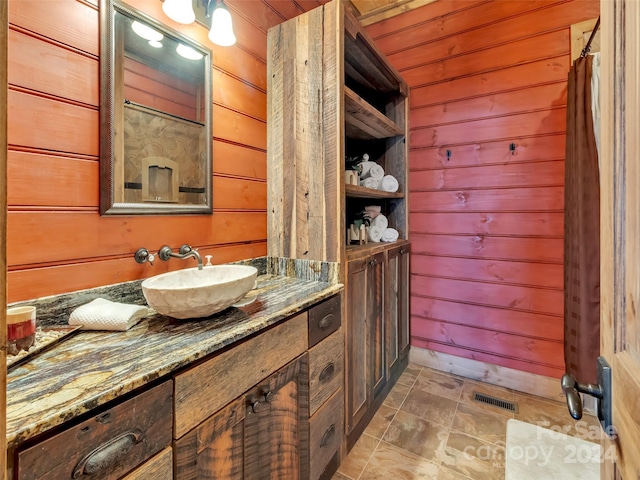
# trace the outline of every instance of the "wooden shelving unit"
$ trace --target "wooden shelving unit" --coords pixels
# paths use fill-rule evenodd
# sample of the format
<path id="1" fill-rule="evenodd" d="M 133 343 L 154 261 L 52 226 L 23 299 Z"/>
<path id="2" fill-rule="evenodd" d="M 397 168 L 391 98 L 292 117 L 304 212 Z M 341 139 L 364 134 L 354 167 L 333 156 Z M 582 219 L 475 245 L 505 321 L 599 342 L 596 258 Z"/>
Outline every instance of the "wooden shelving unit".
<path id="1" fill-rule="evenodd" d="M 345 284 L 342 308 L 345 336 L 345 432 L 347 449 L 351 448 L 408 362 L 409 336 L 409 314 L 408 169 L 408 85 L 381 53 L 347 7 L 348 0 L 333 0 L 269 30 L 267 78 L 268 174 L 268 252 L 269 256 L 336 262 L 339 266 L 339 280 Z M 400 233 L 398 242 L 349 245 L 348 226 L 367 205 L 380 205 L 389 222 Z M 393 193 L 345 184 L 345 158 L 365 154 L 398 180 L 399 191 Z"/>

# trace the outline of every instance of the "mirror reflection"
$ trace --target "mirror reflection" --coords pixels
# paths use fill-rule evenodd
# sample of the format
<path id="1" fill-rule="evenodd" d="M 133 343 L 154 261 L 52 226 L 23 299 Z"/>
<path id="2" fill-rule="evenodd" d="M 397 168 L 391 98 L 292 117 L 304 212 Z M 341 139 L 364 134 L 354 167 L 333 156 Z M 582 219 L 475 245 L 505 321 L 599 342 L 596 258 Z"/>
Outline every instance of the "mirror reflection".
<path id="1" fill-rule="evenodd" d="M 154 20 L 122 4 L 106 0 L 112 13 L 107 16 L 108 46 L 108 58 L 103 69 L 103 125 L 101 161 L 101 214 L 159 213 L 210 213 L 212 204 L 211 179 L 211 150 L 210 51 Z"/>

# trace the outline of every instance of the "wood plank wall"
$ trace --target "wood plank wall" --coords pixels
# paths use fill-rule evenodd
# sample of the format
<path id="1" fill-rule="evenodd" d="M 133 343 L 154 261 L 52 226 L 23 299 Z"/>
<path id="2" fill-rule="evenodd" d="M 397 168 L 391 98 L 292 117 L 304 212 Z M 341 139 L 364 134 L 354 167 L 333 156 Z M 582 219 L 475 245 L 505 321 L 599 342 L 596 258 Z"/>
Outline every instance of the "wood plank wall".
<path id="1" fill-rule="evenodd" d="M 367 29 L 410 85 L 410 185 L 412 345 L 557 378 L 564 372 L 563 349 L 563 184 L 565 133 L 566 81 L 570 63 L 570 25 L 599 15 L 599 0 L 442 0 L 372 25 Z M 513 154 L 509 149 L 511 143 L 516 144 Z"/>
<path id="2" fill-rule="evenodd" d="M 8 90 L 8 301 L 12 302 L 146 277 L 187 266 L 183 261 L 157 262 L 152 266 L 134 263 L 133 252 L 143 246 L 155 251 L 165 244 L 176 247 L 188 242 L 203 254 L 212 254 L 216 264 L 266 254 L 266 35 L 268 28 L 325 2 L 313 0 L 246 1 L 227 0 L 238 41 L 233 47 L 218 47 L 208 42 L 206 29 L 200 25 L 180 26 L 162 14 L 160 0 L 127 0 L 129 4 L 210 47 L 213 52 L 214 215 L 103 217 L 98 214 L 99 184 L 99 27 L 98 0 L 64 0 L 52 1 L 10 0 L 9 5 Z"/>

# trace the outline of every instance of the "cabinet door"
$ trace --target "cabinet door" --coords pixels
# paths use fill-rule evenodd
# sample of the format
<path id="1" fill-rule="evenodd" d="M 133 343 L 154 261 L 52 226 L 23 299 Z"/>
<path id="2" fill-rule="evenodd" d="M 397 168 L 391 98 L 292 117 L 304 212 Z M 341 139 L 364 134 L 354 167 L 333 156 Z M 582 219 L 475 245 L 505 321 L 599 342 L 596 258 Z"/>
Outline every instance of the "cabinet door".
<path id="1" fill-rule="evenodd" d="M 368 258 L 348 262 L 347 269 L 346 302 L 347 313 L 346 330 L 346 352 L 347 356 L 346 367 L 347 403 L 347 430 L 349 434 L 359 422 L 365 413 L 370 402 L 371 380 L 368 347 L 369 349 L 369 332 L 367 292 L 369 288 L 369 271 Z"/>
<path id="2" fill-rule="evenodd" d="M 385 320 L 383 300 L 385 269 L 385 253 L 380 253 L 373 256 L 368 263 L 368 286 L 366 294 L 368 298 L 367 305 L 368 311 L 370 348 L 369 346 L 372 378 L 372 400 L 381 391 L 386 383 L 385 336 Z"/>
<path id="3" fill-rule="evenodd" d="M 391 377 L 391 373 L 400 357 L 400 338 L 401 334 L 400 329 L 400 299 L 401 255 L 401 247 L 387 251 L 387 262 L 386 269 L 384 301 L 385 305 L 385 316 L 386 358 L 387 378 Z"/>
<path id="4" fill-rule="evenodd" d="M 245 479 L 291 480 L 308 478 L 309 459 L 308 452 L 308 357 L 306 353 L 281 369 L 199 425 L 176 442 L 176 479 L 218 480 Z"/>
<path id="5" fill-rule="evenodd" d="M 384 261 L 384 253 L 373 256 L 348 262 L 347 301 L 347 378 L 348 386 L 347 415 L 347 428 L 349 432 L 360 422 L 377 393 L 384 387 L 386 378 L 385 367 L 383 297 Z"/>
<path id="6" fill-rule="evenodd" d="M 308 353 L 287 365 L 245 395 L 247 407 L 246 422 L 244 435 L 245 445 L 245 479 L 276 480 L 307 479 L 309 475 L 308 470 L 309 458 L 308 445 L 309 439 Z"/>
<path id="7" fill-rule="evenodd" d="M 410 287 L 409 283 L 410 279 L 410 245 L 408 244 L 400 248 L 400 253 L 398 277 L 398 332 L 399 337 L 398 344 L 400 358 L 404 359 L 408 354 L 410 346 Z"/>

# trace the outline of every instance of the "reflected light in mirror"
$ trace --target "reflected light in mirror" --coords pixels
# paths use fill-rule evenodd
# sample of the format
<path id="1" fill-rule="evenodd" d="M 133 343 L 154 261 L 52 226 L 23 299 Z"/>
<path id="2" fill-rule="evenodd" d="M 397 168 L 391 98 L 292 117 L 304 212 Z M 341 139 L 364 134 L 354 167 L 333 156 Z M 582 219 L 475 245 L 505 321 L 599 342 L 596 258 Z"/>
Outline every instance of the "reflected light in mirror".
<path id="1" fill-rule="evenodd" d="M 211 28 L 208 37 L 215 44 L 222 46 L 230 46 L 236 43 L 236 38 L 233 29 L 231 15 L 222 1 L 219 1 L 215 7 L 212 14 L 212 19 Z"/>
<path id="2" fill-rule="evenodd" d="M 180 43 L 176 48 L 176 52 L 183 57 L 190 60 L 199 60 L 203 58 L 203 55 L 190 47 Z"/>
<path id="3" fill-rule="evenodd" d="M 162 43 L 158 41 L 156 41 L 152 40 L 148 42 L 150 46 L 154 47 L 155 48 L 162 48 Z"/>
<path id="4" fill-rule="evenodd" d="M 189 24 L 195 21 L 195 13 L 193 9 L 192 0 L 165 0 L 163 3 L 162 8 L 165 14 L 174 21 L 184 24 Z"/>
<path id="5" fill-rule="evenodd" d="M 131 25 L 132 30 L 139 36 L 151 42 L 158 42 L 164 38 L 164 35 L 150 27 L 137 21 L 133 21 Z"/>

